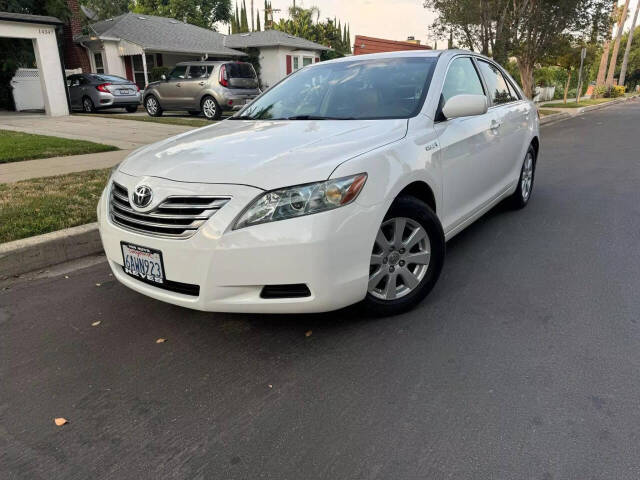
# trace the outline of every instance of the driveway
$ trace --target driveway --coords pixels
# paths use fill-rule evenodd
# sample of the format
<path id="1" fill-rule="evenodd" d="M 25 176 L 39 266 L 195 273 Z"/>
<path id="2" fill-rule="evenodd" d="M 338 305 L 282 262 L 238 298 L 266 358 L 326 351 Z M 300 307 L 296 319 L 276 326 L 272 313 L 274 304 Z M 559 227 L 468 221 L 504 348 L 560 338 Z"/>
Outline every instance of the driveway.
<path id="1" fill-rule="evenodd" d="M 116 146 L 124 150 L 132 150 L 144 145 L 158 141 L 193 129 L 192 127 L 145 122 L 114 119 L 78 114 L 62 117 L 48 117 L 44 115 L 29 114 L 25 115 L 6 113 L 0 116 L 0 129 L 10 130 L 75 139 L 87 140 Z"/>
<path id="2" fill-rule="evenodd" d="M 640 254 L 640 169 L 637 146 L 640 102 L 631 102 L 584 115 L 543 129 L 543 147 L 532 202 L 519 213 L 498 207 L 450 242 L 442 277 L 430 297 L 412 312 L 392 318 L 368 319 L 351 310 L 311 316 L 280 316 L 203 314 L 164 304 L 134 293 L 115 282 L 105 262 L 10 286 L 0 294 L 0 478 L 154 479 L 159 478 L 220 479 L 539 479 L 640 479 Z M 56 428 L 53 417 L 66 417 L 71 423 Z"/>

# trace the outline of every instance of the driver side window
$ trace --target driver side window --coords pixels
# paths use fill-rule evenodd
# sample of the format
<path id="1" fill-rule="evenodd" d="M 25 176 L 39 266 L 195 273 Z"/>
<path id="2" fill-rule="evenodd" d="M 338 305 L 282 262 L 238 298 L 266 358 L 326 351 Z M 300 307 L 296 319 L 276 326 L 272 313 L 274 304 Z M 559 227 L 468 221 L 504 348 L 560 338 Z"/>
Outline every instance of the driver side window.
<path id="1" fill-rule="evenodd" d="M 180 79 L 184 79 L 185 77 L 186 72 L 187 68 L 186 66 L 176 66 L 171 72 L 169 76 L 170 79 L 175 80 Z"/>
<path id="2" fill-rule="evenodd" d="M 443 85 L 441 101 L 441 107 L 451 98 L 457 95 L 467 94 L 480 95 L 485 95 L 483 87 L 475 67 L 471 59 L 467 57 L 454 59 L 451 63 Z"/>

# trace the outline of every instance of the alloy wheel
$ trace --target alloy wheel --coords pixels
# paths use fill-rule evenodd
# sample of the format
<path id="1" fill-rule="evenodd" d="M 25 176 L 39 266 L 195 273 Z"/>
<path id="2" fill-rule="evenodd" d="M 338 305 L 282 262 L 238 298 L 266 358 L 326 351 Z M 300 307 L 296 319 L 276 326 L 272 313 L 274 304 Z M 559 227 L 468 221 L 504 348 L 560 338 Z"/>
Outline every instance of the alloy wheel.
<path id="1" fill-rule="evenodd" d="M 85 98 L 83 101 L 83 105 L 84 111 L 88 113 L 92 112 L 93 108 L 93 106 L 92 102 L 89 98 Z"/>
<path id="2" fill-rule="evenodd" d="M 148 112 L 153 115 L 157 113 L 158 105 L 157 100 L 153 97 L 149 97 L 146 102 L 146 107 Z"/>
<path id="3" fill-rule="evenodd" d="M 381 300 L 394 300 L 406 296 L 418 287 L 427 273 L 431 254 L 431 244 L 426 230 L 415 220 L 405 217 L 397 217 L 384 221 L 377 234 L 371 257 L 368 290 L 369 294 Z"/>
<path id="4" fill-rule="evenodd" d="M 202 108 L 204 115 L 209 119 L 215 118 L 217 111 L 217 107 L 214 100 L 210 98 L 207 98 L 203 103 Z"/>
<path id="5" fill-rule="evenodd" d="M 531 193 L 533 182 L 533 156 L 531 152 L 528 152 L 524 161 L 521 179 L 521 188 L 522 198 L 526 203 Z"/>

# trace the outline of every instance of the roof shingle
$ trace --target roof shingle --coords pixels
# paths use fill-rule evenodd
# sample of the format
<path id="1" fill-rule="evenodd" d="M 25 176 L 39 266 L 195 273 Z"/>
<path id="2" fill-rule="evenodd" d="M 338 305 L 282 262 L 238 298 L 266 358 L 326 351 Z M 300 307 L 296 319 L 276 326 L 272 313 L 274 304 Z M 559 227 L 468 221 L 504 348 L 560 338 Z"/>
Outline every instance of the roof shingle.
<path id="1" fill-rule="evenodd" d="M 226 46 L 233 48 L 265 47 L 270 46 L 285 46 L 309 50 L 331 50 L 331 48 L 299 37 L 293 36 L 281 31 L 275 30 L 267 30 L 258 32 L 240 33 L 226 36 Z"/>

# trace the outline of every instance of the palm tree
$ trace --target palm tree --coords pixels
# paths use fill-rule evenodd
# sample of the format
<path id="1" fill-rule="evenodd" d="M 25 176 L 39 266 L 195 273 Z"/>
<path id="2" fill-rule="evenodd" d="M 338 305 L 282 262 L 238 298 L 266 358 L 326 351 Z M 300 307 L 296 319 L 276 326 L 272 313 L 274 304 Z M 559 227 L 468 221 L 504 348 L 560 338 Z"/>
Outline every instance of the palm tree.
<path id="1" fill-rule="evenodd" d="M 627 16 L 628 8 L 630 0 L 626 0 L 624 8 L 619 22 L 618 27 L 615 44 L 613 49 L 606 81 L 606 85 L 609 86 L 613 85 L 613 79 L 616 66 L 617 62 L 617 58 L 622 35 Z"/>
<path id="2" fill-rule="evenodd" d="M 631 26 L 631 28 L 628 35 L 628 39 L 626 47 L 620 74 L 619 81 L 619 85 L 624 86 L 630 51 L 631 49 L 634 32 L 640 8 L 640 1 L 639 1 L 635 11 L 634 17 Z"/>

